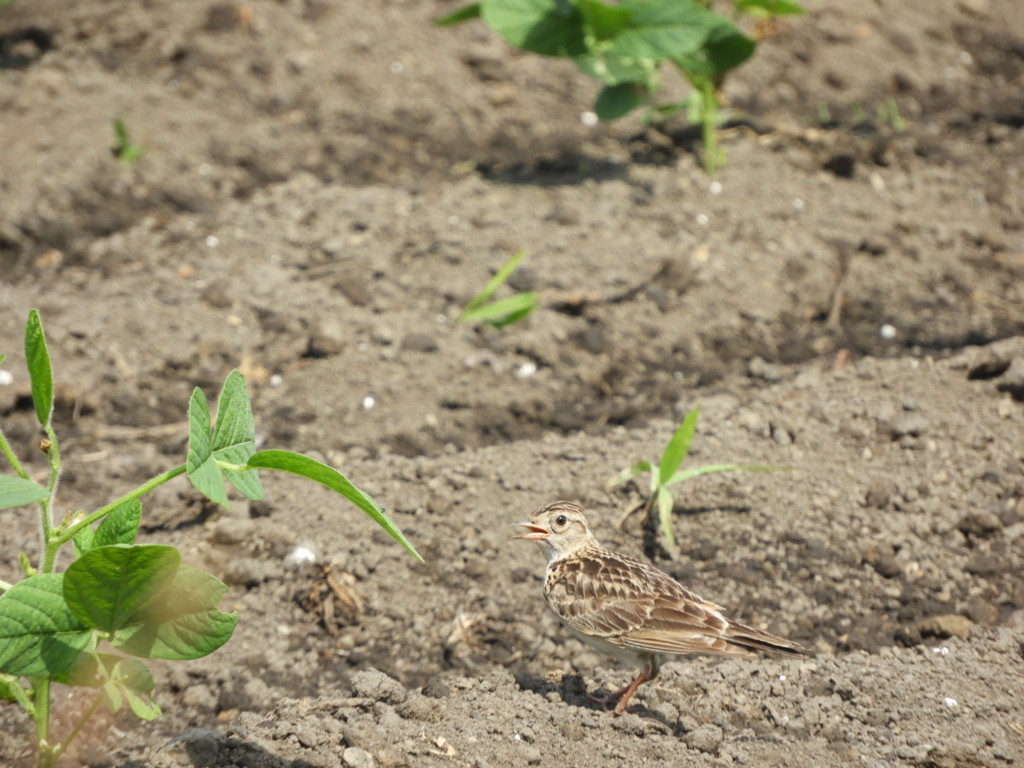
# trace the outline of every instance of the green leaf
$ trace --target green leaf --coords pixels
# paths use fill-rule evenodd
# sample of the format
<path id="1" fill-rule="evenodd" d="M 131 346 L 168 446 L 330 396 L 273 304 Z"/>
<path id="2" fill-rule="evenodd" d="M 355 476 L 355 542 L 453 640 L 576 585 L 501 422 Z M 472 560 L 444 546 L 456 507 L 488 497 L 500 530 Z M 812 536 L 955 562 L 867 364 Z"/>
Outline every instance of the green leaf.
<path id="1" fill-rule="evenodd" d="M 5 361 L 6 357 L 6 354 L 0 354 L 0 364 L 1 364 Z"/>
<path id="2" fill-rule="evenodd" d="M 85 526 L 73 538 L 76 553 L 79 557 L 96 547 L 120 544 L 130 545 L 135 543 L 141 519 L 142 507 L 140 500 L 134 499 L 121 503 L 102 519 L 97 529 Z"/>
<path id="3" fill-rule="evenodd" d="M 188 411 L 189 427 L 189 438 L 186 468 L 188 476 L 195 487 L 211 500 L 227 508 L 229 504 L 221 471 L 213 457 L 212 436 L 208 403 L 202 390 L 196 387 L 190 400 Z"/>
<path id="4" fill-rule="evenodd" d="M 636 463 L 624 470 L 614 479 L 613 484 L 617 485 L 626 483 L 641 474 L 652 470 L 652 466 L 651 462 L 644 460 Z"/>
<path id="5" fill-rule="evenodd" d="M 730 22 L 724 19 L 719 19 L 701 49 L 691 54 L 673 57 L 675 62 L 686 74 L 691 81 L 701 78 L 714 79 L 743 63 L 752 55 L 756 47 L 755 41 L 744 35 Z"/>
<path id="6" fill-rule="evenodd" d="M 738 13 L 746 13 L 761 18 L 769 18 L 782 16 L 803 14 L 805 10 L 801 5 L 791 0 L 736 0 L 735 8 Z"/>
<path id="7" fill-rule="evenodd" d="M 24 342 L 27 367 L 30 375 L 33 401 L 38 420 L 45 429 L 50 426 L 53 408 L 53 385 L 51 364 L 41 319 L 38 311 L 34 309 L 30 311 L 26 325 Z"/>
<path id="8" fill-rule="evenodd" d="M 577 66 L 583 73 L 609 86 L 627 83 L 632 84 L 638 89 L 645 88 L 650 92 L 655 88 L 650 84 L 656 79 L 657 65 L 648 60 L 643 60 L 615 55 L 605 50 L 596 50 L 574 59 Z"/>
<path id="9" fill-rule="evenodd" d="M 283 450 L 266 450 L 256 453 L 249 461 L 248 467 L 280 470 L 302 476 L 315 481 L 339 493 L 357 506 L 373 519 L 399 543 L 423 563 L 423 559 L 398 528 L 372 498 L 352 484 L 346 477 L 336 470 L 307 456 Z"/>
<path id="10" fill-rule="evenodd" d="M 658 485 L 665 485 L 678 468 L 688 453 L 695 432 L 700 409 L 699 403 L 687 415 L 668 443 L 659 464 Z"/>
<path id="11" fill-rule="evenodd" d="M 0 671 L 11 675 L 46 676 L 69 671 L 74 668 L 82 653 L 94 649 L 97 635 L 70 610 L 63 597 L 64 574 L 48 573 L 31 576 L 15 584 L 0 596 Z"/>
<path id="12" fill-rule="evenodd" d="M 484 305 L 501 285 L 505 283 L 525 256 L 525 251 L 519 251 L 512 256 L 498 271 L 475 297 L 469 301 L 456 320 L 464 320 L 466 314 Z"/>
<path id="13" fill-rule="evenodd" d="M 42 501 L 49 497 L 49 491 L 32 481 L 20 477 L 0 476 L 0 509 L 10 508 Z"/>
<path id="14" fill-rule="evenodd" d="M 232 370 L 226 379 L 220 394 L 212 441 L 212 451 L 215 459 L 237 465 L 244 465 L 255 452 L 255 428 L 251 405 L 243 375 L 238 370 Z M 256 471 L 226 473 L 228 480 L 248 498 L 258 500 L 263 498 L 263 489 Z"/>
<path id="15" fill-rule="evenodd" d="M 659 521 L 662 533 L 670 546 L 674 546 L 675 542 L 674 533 L 672 527 L 672 513 L 674 506 L 674 501 L 671 493 L 666 486 L 660 486 L 657 492 L 657 501 Z"/>
<path id="16" fill-rule="evenodd" d="M 216 609 L 227 588 L 220 580 L 198 569 L 182 564 L 168 587 L 142 611 L 133 616 L 114 635 L 111 644 L 120 650 L 136 656 L 166 659 L 193 659 L 208 655 L 223 645 L 231 636 L 237 623 L 237 613 L 224 613 Z"/>
<path id="17" fill-rule="evenodd" d="M 580 56 L 586 51 L 582 16 L 568 0 L 484 0 L 482 7 L 482 16 L 486 23 L 517 48 L 549 56 Z"/>
<path id="18" fill-rule="evenodd" d="M 702 475 L 720 472 L 743 471 L 786 471 L 787 467 L 778 466 L 735 464 L 713 464 L 690 469 L 674 473 L 664 485 L 668 486 Z"/>
<path id="19" fill-rule="evenodd" d="M 113 631 L 123 626 L 136 615 L 147 610 L 173 580 L 180 562 L 180 555 L 174 547 L 159 545 L 143 545 L 135 546 L 113 545 L 95 548 L 87 552 L 69 566 L 65 574 L 63 594 L 68 606 L 83 623 L 105 632 Z"/>
<path id="20" fill-rule="evenodd" d="M 141 694 L 130 688 L 125 687 L 122 690 L 128 701 L 129 706 L 137 717 L 147 721 L 151 721 L 159 717 L 162 713 L 160 707 L 149 695 Z"/>
<path id="21" fill-rule="evenodd" d="M 498 327 L 502 327 L 513 323 L 523 318 L 535 309 L 537 305 L 536 293 L 532 292 L 525 292 L 471 309 L 464 310 L 459 316 L 459 320 L 467 322 L 480 322 Z"/>
<path id="22" fill-rule="evenodd" d="M 650 98 L 649 90 L 643 83 L 633 82 L 625 82 L 615 85 L 606 85 L 599 94 L 594 106 L 594 111 L 601 120 L 608 121 L 620 118 L 636 108 L 648 102 Z"/>
<path id="23" fill-rule="evenodd" d="M 19 684 L 13 676 L 0 675 L 0 700 L 17 701 L 15 691 Z M 0 358 L 1 363 L 3 358 Z"/>
<path id="24" fill-rule="evenodd" d="M 599 42 L 613 38 L 628 26 L 632 17 L 632 11 L 626 7 L 608 4 L 602 0 L 577 0 L 576 5 L 584 20 L 588 32 Z"/>
<path id="25" fill-rule="evenodd" d="M 472 19 L 481 17 L 481 3 L 472 3 L 461 8 L 450 14 L 435 21 L 435 25 L 440 26 L 451 26 Z"/>
<path id="26" fill-rule="evenodd" d="M 72 539 L 76 557 L 80 557 L 94 547 L 96 531 L 90 526 L 85 526 L 76 533 Z"/>
<path id="27" fill-rule="evenodd" d="M 694 0 L 621 0 L 619 8 L 631 12 L 630 25 L 611 41 L 610 51 L 618 55 L 657 60 L 684 56 L 698 51 L 716 23 L 721 18 L 706 9 Z"/>
<path id="28" fill-rule="evenodd" d="M 130 545 L 134 544 L 137 536 L 141 519 L 142 509 L 141 501 L 134 499 L 120 504 L 102 519 L 98 527 L 91 547 L 108 546 L 118 544 Z"/>

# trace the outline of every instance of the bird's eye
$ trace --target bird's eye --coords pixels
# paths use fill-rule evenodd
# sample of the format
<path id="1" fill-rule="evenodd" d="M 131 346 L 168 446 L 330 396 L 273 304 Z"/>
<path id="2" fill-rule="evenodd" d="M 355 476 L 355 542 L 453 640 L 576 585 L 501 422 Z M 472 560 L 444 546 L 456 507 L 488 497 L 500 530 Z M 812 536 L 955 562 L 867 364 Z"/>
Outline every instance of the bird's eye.
<path id="1" fill-rule="evenodd" d="M 559 527 L 566 525 L 567 521 L 567 517 L 564 515 L 559 515 L 555 520 L 555 524 Z"/>

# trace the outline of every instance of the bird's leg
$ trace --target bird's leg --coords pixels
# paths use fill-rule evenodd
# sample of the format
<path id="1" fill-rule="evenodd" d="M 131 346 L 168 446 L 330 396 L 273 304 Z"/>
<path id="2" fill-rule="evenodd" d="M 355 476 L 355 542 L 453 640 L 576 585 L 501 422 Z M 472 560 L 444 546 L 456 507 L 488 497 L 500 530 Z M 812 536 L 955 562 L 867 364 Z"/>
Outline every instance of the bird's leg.
<path id="1" fill-rule="evenodd" d="M 613 711 L 613 716 L 619 716 L 623 714 L 628 703 L 632 696 L 641 685 L 656 678 L 658 674 L 658 668 L 656 662 L 652 662 L 643 668 L 635 680 L 622 691 L 618 703 Z"/>

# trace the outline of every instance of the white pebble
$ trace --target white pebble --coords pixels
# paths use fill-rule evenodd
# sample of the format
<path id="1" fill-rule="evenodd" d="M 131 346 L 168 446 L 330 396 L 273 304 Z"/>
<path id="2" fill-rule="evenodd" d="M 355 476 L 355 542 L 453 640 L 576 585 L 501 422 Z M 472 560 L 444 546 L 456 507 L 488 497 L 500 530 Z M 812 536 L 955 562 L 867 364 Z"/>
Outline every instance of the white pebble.
<path id="1" fill-rule="evenodd" d="M 580 116 L 581 123 L 585 126 L 592 127 L 598 124 L 599 120 L 598 116 L 593 111 L 584 111 Z"/>
<path id="2" fill-rule="evenodd" d="M 0 369 L 0 386 L 10 386 L 13 382 L 13 378 L 12 374 L 8 371 Z"/>
<path id="3" fill-rule="evenodd" d="M 697 214 L 695 218 L 697 223 L 702 226 L 706 226 L 709 222 L 709 218 L 705 213 Z"/>
<path id="4" fill-rule="evenodd" d="M 393 74 L 400 74 L 404 72 L 405 68 L 401 62 L 396 61 L 389 64 L 389 71 Z"/>
<path id="5" fill-rule="evenodd" d="M 709 192 L 713 195 L 720 195 L 723 191 L 723 186 L 720 182 L 716 181 L 712 181 L 709 185 Z"/>
<path id="6" fill-rule="evenodd" d="M 537 366 L 532 362 L 527 362 L 517 367 L 515 374 L 518 379 L 526 379 L 531 377 L 537 373 Z"/>
<path id="7" fill-rule="evenodd" d="M 794 209 L 798 210 L 803 210 L 805 206 L 805 202 L 799 198 L 795 198 L 793 201 L 793 205 Z"/>
<path id="8" fill-rule="evenodd" d="M 882 338 L 886 340 L 891 340 L 895 338 L 897 331 L 893 325 L 887 323 L 882 325 L 880 328 L 879 333 Z"/>
<path id="9" fill-rule="evenodd" d="M 945 697 L 943 701 L 947 707 L 952 708 L 957 707 L 958 703 L 956 699 L 951 697 Z"/>
<path id="10" fill-rule="evenodd" d="M 364 410 L 370 410 L 374 408 L 376 404 L 375 398 L 371 395 L 367 395 L 361 400 L 361 405 Z"/>
<path id="11" fill-rule="evenodd" d="M 208 235 L 205 241 L 206 245 L 211 248 L 216 248 L 220 243 L 219 239 L 214 235 Z"/>
<path id="12" fill-rule="evenodd" d="M 945 645 L 941 647 L 933 647 L 932 652 L 939 655 L 945 656 L 949 654 L 949 649 Z"/>
<path id="13" fill-rule="evenodd" d="M 315 554 L 310 550 L 302 546 L 298 546 L 285 558 L 285 562 L 291 565 L 302 565 L 315 562 L 316 558 Z"/>
<path id="14" fill-rule="evenodd" d="M 283 377 L 279 374 L 272 374 L 269 378 L 268 383 L 270 387 L 275 388 L 280 387 L 283 383 Z"/>

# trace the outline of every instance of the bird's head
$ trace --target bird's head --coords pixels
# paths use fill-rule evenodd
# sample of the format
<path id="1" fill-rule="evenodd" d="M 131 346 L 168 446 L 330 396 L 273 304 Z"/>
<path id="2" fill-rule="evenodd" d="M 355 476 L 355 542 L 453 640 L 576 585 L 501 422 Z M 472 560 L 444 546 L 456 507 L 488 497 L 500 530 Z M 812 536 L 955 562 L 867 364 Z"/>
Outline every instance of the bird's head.
<path id="1" fill-rule="evenodd" d="M 548 561 L 564 558 L 588 547 L 598 545 L 595 538 L 580 507 L 572 502 L 564 501 L 556 501 L 543 506 L 532 513 L 528 519 L 516 524 L 526 529 L 525 532 L 513 538 L 537 542 L 547 557 Z"/>

